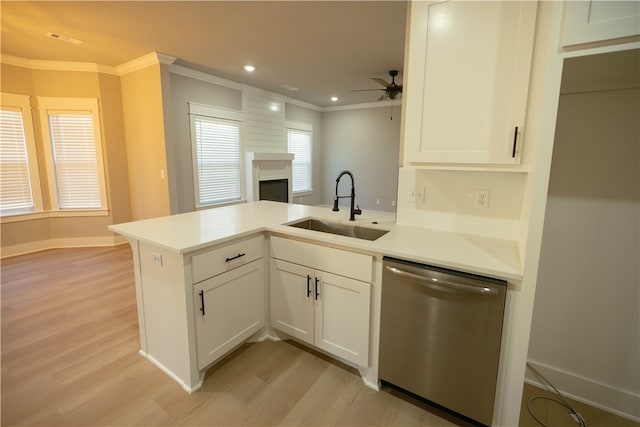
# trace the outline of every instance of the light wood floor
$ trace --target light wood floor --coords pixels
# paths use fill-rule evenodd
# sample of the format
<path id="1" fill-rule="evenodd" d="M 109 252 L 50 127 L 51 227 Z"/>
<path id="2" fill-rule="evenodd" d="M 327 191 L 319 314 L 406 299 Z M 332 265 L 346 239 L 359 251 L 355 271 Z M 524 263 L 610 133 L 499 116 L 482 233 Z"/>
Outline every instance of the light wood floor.
<path id="1" fill-rule="evenodd" d="M 3 260 L 1 274 L 1 422 L 2 426 L 31 425 L 49 426 L 58 425 L 92 426 L 97 425 L 236 425 L 395 426 L 439 426 L 466 425 L 462 421 L 394 392 L 369 390 L 352 369 L 289 342 L 268 342 L 246 345 L 209 370 L 202 389 L 189 395 L 157 368 L 137 354 L 139 347 L 131 252 L 127 244 L 114 248 L 69 249 L 53 250 Z M 579 407 L 591 426 L 638 425 L 614 423 L 615 418 L 590 418 L 591 413 Z M 537 424 L 523 413 L 522 426 L 533 426 Z M 551 425 L 568 425 L 563 420 Z"/>

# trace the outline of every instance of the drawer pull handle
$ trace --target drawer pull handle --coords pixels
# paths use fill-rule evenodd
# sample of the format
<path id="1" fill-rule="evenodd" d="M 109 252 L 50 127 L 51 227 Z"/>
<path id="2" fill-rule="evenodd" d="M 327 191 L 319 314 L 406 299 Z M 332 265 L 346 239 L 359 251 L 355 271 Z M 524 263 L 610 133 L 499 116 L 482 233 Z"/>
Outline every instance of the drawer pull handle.
<path id="1" fill-rule="evenodd" d="M 236 259 L 240 258 L 246 255 L 246 253 L 241 253 L 233 257 L 227 258 L 226 258 L 225 262 L 229 262 Z"/>
<path id="2" fill-rule="evenodd" d="M 309 298 L 311 293 L 310 284 L 311 276 L 309 275 L 307 275 L 307 298 Z"/>
<path id="3" fill-rule="evenodd" d="M 518 127 L 516 126 L 515 128 L 512 153 L 512 158 L 514 158 L 516 157 L 517 149 L 517 143 L 518 131 Z"/>
<path id="4" fill-rule="evenodd" d="M 200 312 L 201 310 L 203 317 L 205 314 L 205 307 L 204 292 L 202 289 L 199 293 L 201 300 L 201 305 Z"/>

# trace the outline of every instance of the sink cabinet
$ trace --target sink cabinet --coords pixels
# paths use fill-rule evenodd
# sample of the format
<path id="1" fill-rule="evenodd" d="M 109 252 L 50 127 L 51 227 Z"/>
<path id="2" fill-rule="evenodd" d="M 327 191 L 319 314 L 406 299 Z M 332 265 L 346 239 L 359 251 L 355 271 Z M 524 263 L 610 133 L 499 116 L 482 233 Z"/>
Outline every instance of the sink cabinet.
<path id="1" fill-rule="evenodd" d="M 493 164 L 512 165 L 520 163 L 525 129 L 525 118 L 537 7 L 537 3 L 529 1 L 453 1 L 412 2 L 408 34 L 408 61 L 405 72 L 407 88 L 405 102 L 403 133 L 405 165 L 460 164 Z"/>
<path id="2" fill-rule="evenodd" d="M 270 280 L 271 326 L 297 339 L 359 366 L 368 367 L 369 359 L 369 350 L 371 298 L 372 257 L 366 255 L 294 241 L 272 236 L 271 241 Z"/>

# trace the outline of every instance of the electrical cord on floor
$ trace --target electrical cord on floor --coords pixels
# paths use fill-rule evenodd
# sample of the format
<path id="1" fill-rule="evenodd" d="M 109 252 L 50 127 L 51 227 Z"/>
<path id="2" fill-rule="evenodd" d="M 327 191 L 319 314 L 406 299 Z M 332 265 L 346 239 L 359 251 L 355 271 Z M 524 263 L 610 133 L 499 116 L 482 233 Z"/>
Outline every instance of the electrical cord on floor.
<path id="1" fill-rule="evenodd" d="M 540 373 L 528 363 L 526 365 L 548 390 L 553 392 L 560 397 L 561 400 L 542 396 L 535 396 L 528 399 L 527 404 L 527 409 L 530 415 L 543 427 L 547 427 L 533 412 L 530 405 L 534 400 L 547 400 L 561 405 L 569 410 L 569 414 L 580 427 L 587 427 L 587 423 L 585 419 L 581 414 L 577 412 L 569 402 L 556 387 L 552 384 Z"/>

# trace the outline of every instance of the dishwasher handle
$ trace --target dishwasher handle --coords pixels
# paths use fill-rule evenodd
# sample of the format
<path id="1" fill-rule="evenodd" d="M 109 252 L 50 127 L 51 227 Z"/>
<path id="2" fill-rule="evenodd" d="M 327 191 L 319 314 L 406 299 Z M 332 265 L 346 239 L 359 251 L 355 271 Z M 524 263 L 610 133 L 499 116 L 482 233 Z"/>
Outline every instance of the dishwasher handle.
<path id="1" fill-rule="evenodd" d="M 476 286 L 450 282 L 428 275 L 420 275 L 387 265 L 385 267 L 387 271 L 400 276 L 413 279 L 418 280 L 420 285 L 432 289 L 440 291 L 451 292 L 459 291 L 484 295 L 497 295 L 498 291 L 496 288 L 487 286 Z"/>

